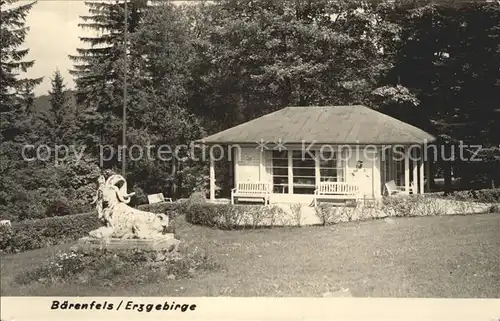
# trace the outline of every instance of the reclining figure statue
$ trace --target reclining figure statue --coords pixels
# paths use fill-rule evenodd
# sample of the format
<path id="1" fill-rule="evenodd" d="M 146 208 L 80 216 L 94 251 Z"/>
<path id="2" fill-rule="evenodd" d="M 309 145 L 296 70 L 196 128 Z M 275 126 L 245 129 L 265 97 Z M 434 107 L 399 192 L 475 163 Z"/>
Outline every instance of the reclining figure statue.
<path id="1" fill-rule="evenodd" d="M 126 205 L 130 202 L 130 198 L 134 193 L 127 194 L 127 183 L 123 176 L 119 175 L 112 175 L 106 181 L 103 175 L 98 178 L 98 190 L 93 202 L 96 206 L 98 217 L 102 222 L 105 225 L 88 233 L 91 238 L 100 239 L 114 238 L 121 239 L 155 239 L 164 237 L 165 230 L 168 225 L 168 217 L 164 214 L 158 214 L 142 211 Z"/>

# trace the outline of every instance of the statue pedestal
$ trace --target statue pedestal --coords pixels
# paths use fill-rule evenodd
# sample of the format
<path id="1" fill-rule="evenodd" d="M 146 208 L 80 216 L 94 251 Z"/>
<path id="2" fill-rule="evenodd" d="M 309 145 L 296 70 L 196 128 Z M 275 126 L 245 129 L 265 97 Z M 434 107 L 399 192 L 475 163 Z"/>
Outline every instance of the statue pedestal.
<path id="1" fill-rule="evenodd" d="M 103 249 L 118 250 L 137 249 L 158 251 L 165 250 L 170 251 L 176 248 L 180 241 L 174 238 L 174 234 L 172 232 L 161 237 L 153 239 L 118 239 L 114 238 L 104 239 L 98 239 L 87 237 L 80 238 L 77 245 L 83 249 Z"/>

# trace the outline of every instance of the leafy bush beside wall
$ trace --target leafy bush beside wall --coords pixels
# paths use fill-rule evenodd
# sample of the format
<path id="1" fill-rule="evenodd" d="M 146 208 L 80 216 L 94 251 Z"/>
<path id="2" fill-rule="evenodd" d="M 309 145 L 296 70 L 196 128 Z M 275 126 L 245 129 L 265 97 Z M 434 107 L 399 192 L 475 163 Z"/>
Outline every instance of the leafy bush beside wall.
<path id="1" fill-rule="evenodd" d="M 389 217 L 402 217 L 431 216 L 452 214 L 457 215 L 464 215 L 474 213 L 485 213 L 498 211 L 498 205 L 492 204 L 492 202 L 486 202 L 486 204 L 480 204 L 477 202 L 466 201 L 453 198 L 440 198 L 435 195 L 413 195 L 398 197 L 386 197 L 382 199 L 382 202 L 369 206 L 364 207 L 358 206 L 354 208 L 333 206 L 327 203 L 320 204 L 316 209 L 316 214 L 322 224 L 327 225 L 345 222 Z"/>
<path id="2" fill-rule="evenodd" d="M 137 206 L 137 208 L 143 211 L 151 212 L 156 213 L 163 213 L 169 216 L 170 221 L 185 211 L 186 205 L 185 203 L 157 203 L 155 204 L 146 204 Z"/>
<path id="3" fill-rule="evenodd" d="M 11 227 L 7 226 L 0 227 L 0 253 L 4 254 L 21 252 L 53 245 L 60 244 L 69 240 L 75 240 L 86 235 L 90 231 L 100 226 L 95 213 L 85 213 L 81 214 L 58 217 L 53 217 L 36 220 L 27 220 L 17 223 L 13 223 Z"/>
<path id="4" fill-rule="evenodd" d="M 55 216 L 70 215 L 91 211 L 91 203 L 96 191 L 96 181 L 101 171 L 93 159 L 75 159 L 70 157 L 57 167 L 49 166 L 42 162 L 21 162 L 19 169 L 3 173 L 0 183 L 2 187 L 0 191 L 0 219 L 7 219 L 13 222 L 18 221 L 38 219 Z"/>
<path id="5" fill-rule="evenodd" d="M 229 229 L 255 228 L 259 226 L 284 226 L 297 225 L 301 218 L 291 217 L 281 208 L 277 206 L 214 204 L 206 202 L 204 198 L 195 195 L 184 202 L 139 205 L 139 209 L 150 212 L 167 214 L 171 220 L 184 213 L 188 223 L 228 230 Z M 95 211 L 83 214 L 71 215 L 18 222 L 13 222 L 12 227 L 0 226 L 0 253 L 15 253 L 63 243 L 86 236 L 88 232 L 99 227 Z M 458 195 L 448 199 L 449 203 L 442 203 L 443 199 L 434 195 L 413 195 L 406 197 L 388 197 L 375 207 L 361 207 L 353 208 L 332 206 L 327 204 L 320 204 L 316 209 L 316 214 L 323 225 L 391 216 L 400 217 L 442 215 L 447 213 L 451 204 L 459 214 L 465 214 L 477 212 L 474 208 L 475 202 L 463 202 Z M 498 190 L 486 190 L 489 192 L 481 191 L 476 197 L 482 199 L 496 198 Z M 488 211 L 499 211 L 498 205 L 492 205 Z"/>
<path id="6" fill-rule="evenodd" d="M 248 227 L 255 228 L 262 225 L 273 226 L 287 225 L 290 223 L 282 221 L 286 213 L 282 209 L 276 206 L 246 205 L 216 204 L 208 203 L 200 203 L 196 204 L 190 204 L 186 209 L 186 221 L 192 224 L 202 225 L 226 230 L 235 229 L 240 229 Z"/>
<path id="7" fill-rule="evenodd" d="M 491 203 L 496 203 L 500 202 L 500 188 L 492 189 L 472 190 L 455 192 L 453 195 L 457 200 L 461 200 L 468 201 L 474 200 L 478 202 Z"/>
<path id="8" fill-rule="evenodd" d="M 46 218 L 35 220 L 27 220 L 19 222 L 13 222 L 11 226 L 0 226 L 0 254 L 6 254 L 16 253 L 64 243 L 70 241 L 76 240 L 87 235 L 90 231 L 100 227 L 101 225 L 95 212 L 89 212 L 87 213 Z M 176 203 L 165 203 L 161 204 L 151 204 L 139 206 L 141 210 L 157 213 L 163 213 L 168 215 L 171 220 L 183 211 L 181 210 L 184 205 Z"/>
<path id="9" fill-rule="evenodd" d="M 500 203 L 500 187 L 495 189 L 488 189 L 472 190 L 456 191 L 445 197 L 463 201 L 469 201 L 489 203 Z M 426 195 L 431 195 L 441 197 L 443 197 L 443 192 L 428 194 Z"/>

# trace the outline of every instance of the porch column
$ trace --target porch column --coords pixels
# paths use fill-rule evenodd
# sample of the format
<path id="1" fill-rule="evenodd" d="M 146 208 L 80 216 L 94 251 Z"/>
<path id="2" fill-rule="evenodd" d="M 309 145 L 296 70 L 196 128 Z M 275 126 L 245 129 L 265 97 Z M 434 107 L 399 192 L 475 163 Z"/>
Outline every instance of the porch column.
<path id="1" fill-rule="evenodd" d="M 238 162 L 240 157 L 239 150 L 239 146 L 237 146 L 235 150 L 234 148 L 234 157 L 233 161 L 234 165 L 234 171 L 233 175 L 234 179 L 234 187 L 237 187 L 238 177 Z"/>
<path id="2" fill-rule="evenodd" d="M 342 155 L 343 169 L 343 176 L 344 182 L 348 182 L 348 179 L 349 175 L 347 175 L 348 171 L 348 164 L 347 153 L 348 151 L 344 149 L 344 150 L 341 151 Z"/>
<path id="3" fill-rule="evenodd" d="M 387 170 L 387 176 L 384 183 L 390 181 L 394 179 L 395 181 L 395 178 L 393 174 L 394 161 L 392 151 L 392 146 L 390 150 L 389 149 L 386 156 Z"/>
<path id="4" fill-rule="evenodd" d="M 372 175 L 371 173 L 372 179 L 372 189 L 371 187 L 372 193 L 372 199 L 376 198 L 375 197 L 375 183 L 376 179 L 375 170 L 375 163 L 376 153 L 375 153 L 371 156 L 373 157 L 372 164 Z"/>
<path id="5" fill-rule="evenodd" d="M 419 193 L 422 194 L 424 193 L 424 164 L 426 160 L 424 158 L 424 152 L 422 147 L 420 150 L 420 165 L 419 172 L 420 170 L 419 181 Z"/>
<path id="6" fill-rule="evenodd" d="M 210 200 L 215 200 L 215 166 L 213 158 L 211 154 L 210 161 L 210 170 L 209 174 L 210 178 Z"/>
<path id="7" fill-rule="evenodd" d="M 293 194 L 293 154 L 291 150 L 289 150 L 287 151 L 288 159 L 288 194 Z"/>
<path id="8" fill-rule="evenodd" d="M 418 181 L 418 163 L 417 152 L 418 152 L 412 145 L 411 153 L 412 157 L 413 177 L 413 186 L 415 186 L 416 190 L 412 191 L 414 194 L 418 193 Z"/>
<path id="9" fill-rule="evenodd" d="M 391 149 L 391 180 L 395 180 L 398 185 L 402 183 L 398 181 L 398 171 L 400 175 L 404 173 L 404 170 L 402 170 L 402 166 L 403 164 L 399 158 L 398 161 L 395 161 L 394 158 L 394 153 Z M 403 152 L 405 152 L 405 151 L 403 147 Z"/>
<path id="10" fill-rule="evenodd" d="M 379 150 L 377 147 L 377 150 L 375 154 L 373 165 L 374 171 L 373 175 L 374 179 L 374 198 L 379 200 L 382 196 L 383 192 L 384 181 L 383 183 L 382 177 L 386 174 L 383 173 L 383 166 L 384 162 L 381 160 L 386 157 L 382 155 L 383 151 L 383 149 Z"/>
<path id="11" fill-rule="evenodd" d="M 410 183 L 410 179 L 409 160 L 409 150 L 406 146 L 404 149 L 404 157 L 405 155 L 404 162 L 404 175 L 405 187 L 405 191 L 407 192 L 409 191 Z"/>
<path id="12" fill-rule="evenodd" d="M 259 181 L 263 181 L 264 171 L 264 165 L 263 163 L 264 159 L 264 154 L 263 149 L 261 149 L 259 155 Z"/>
<path id="13" fill-rule="evenodd" d="M 431 159 L 429 156 L 428 150 L 427 149 L 424 153 L 425 157 L 425 170 L 427 177 L 426 188 L 427 192 L 430 192 L 431 190 L 431 167 L 430 169 L 431 163 Z M 425 148 L 427 148 L 426 146 Z"/>
<path id="14" fill-rule="evenodd" d="M 319 155 L 320 153 L 315 151 L 315 185 L 317 186 L 320 182 L 320 158 L 319 160 L 320 155 Z"/>

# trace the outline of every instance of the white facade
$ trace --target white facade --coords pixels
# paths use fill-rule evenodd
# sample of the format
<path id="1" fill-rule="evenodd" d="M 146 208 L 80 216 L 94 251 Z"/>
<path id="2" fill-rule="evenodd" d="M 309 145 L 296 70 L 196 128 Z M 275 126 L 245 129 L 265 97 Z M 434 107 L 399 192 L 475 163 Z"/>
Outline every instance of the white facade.
<path id="1" fill-rule="evenodd" d="M 359 186 L 362 198 L 367 199 L 380 199 L 384 192 L 384 184 L 392 179 L 407 190 L 410 190 L 411 181 L 418 189 L 412 193 L 424 193 L 424 164 L 420 161 L 412 161 L 407 149 L 403 153 L 403 159 L 394 161 L 381 147 L 374 147 L 352 146 L 348 148 L 344 145 L 343 147 L 331 146 L 322 150 L 318 149 L 302 150 L 301 145 L 294 148 L 290 147 L 280 151 L 276 149 L 261 150 L 257 148 L 240 146 L 233 149 L 232 161 L 234 168 L 234 187 L 239 182 L 265 182 L 271 184 L 272 190 L 270 201 L 274 203 L 287 203 L 302 202 L 307 203 L 312 201 L 315 189 L 319 182 L 327 181 L 332 182 L 345 182 Z M 211 199 L 215 199 L 215 169 L 212 161 L 210 170 L 211 178 Z"/>
<path id="2" fill-rule="evenodd" d="M 288 148 L 284 150 L 263 150 L 253 147 L 237 147 L 233 156 L 234 172 L 234 185 L 238 182 L 266 182 L 272 185 L 271 202 L 310 202 L 313 198 L 314 191 L 317 184 L 322 181 L 343 182 L 359 185 L 363 198 L 369 199 L 377 199 L 382 197 L 381 170 L 380 149 L 365 149 L 361 147 L 346 149 L 334 146 L 323 150 L 313 149 L 304 152 L 298 145 L 296 149 Z"/>

